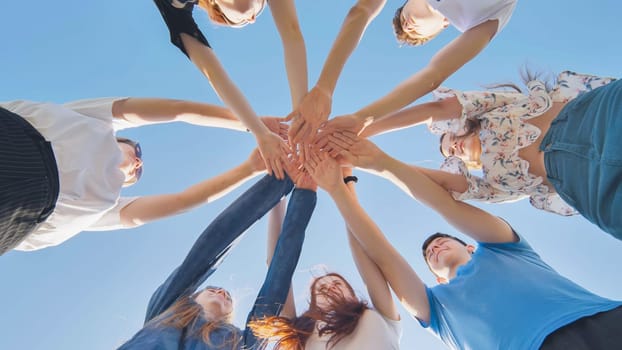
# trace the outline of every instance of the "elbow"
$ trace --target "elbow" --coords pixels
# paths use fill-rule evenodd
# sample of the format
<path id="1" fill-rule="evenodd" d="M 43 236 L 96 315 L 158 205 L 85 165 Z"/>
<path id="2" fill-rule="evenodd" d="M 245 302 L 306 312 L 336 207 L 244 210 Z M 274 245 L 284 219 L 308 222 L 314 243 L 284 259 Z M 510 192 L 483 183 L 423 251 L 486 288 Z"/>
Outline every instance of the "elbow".
<path id="1" fill-rule="evenodd" d="M 425 76 L 425 80 L 427 88 L 429 92 L 433 91 L 441 86 L 442 83 L 447 79 L 449 75 L 443 72 L 432 64 L 424 69 L 423 73 Z"/>
<path id="2" fill-rule="evenodd" d="M 369 1 L 359 1 L 352 7 L 348 13 L 347 18 L 352 20 L 363 19 L 367 22 L 376 17 L 385 4 L 387 0 L 371 0 Z"/>

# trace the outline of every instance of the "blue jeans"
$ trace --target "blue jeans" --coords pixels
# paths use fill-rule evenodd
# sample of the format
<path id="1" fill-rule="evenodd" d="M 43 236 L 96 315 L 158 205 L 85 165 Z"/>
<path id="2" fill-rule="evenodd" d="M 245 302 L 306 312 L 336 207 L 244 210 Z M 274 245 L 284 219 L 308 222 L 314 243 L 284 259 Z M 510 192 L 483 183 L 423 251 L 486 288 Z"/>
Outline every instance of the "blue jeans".
<path id="1" fill-rule="evenodd" d="M 562 198 L 586 218 L 614 237 L 622 240 L 622 81 L 618 80 L 607 85 L 583 94 L 568 103 L 552 123 L 539 148 L 544 152 L 544 159 L 548 179 Z"/>
<path id="2" fill-rule="evenodd" d="M 278 180 L 270 176 L 265 176 L 242 195 L 221 213 L 201 234 L 182 263 L 153 294 L 149 303 L 145 319 L 146 323 L 164 311 L 180 298 L 191 295 L 216 269 L 241 238 L 242 234 L 255 222 L 276 205 L 281 198 L 292 190 L 293 184 L 290 179 Z M 280 236 L 266 278 L 248 318 L 277 315 L 286 299 L 294 272 L 302 247 L 306 228 L 316 203 L 316 192 L 304 189 L 295 189 L 291 197 Z M 153 327 L 146 327 L 121 348 L 125 349 L 141 349 L 152 336 Z M 252 349 L 257 347 L 257 342 L 251 331 L 245 329 L 241 348 Z M 179 349 L 197 348 L 193 346 L 186 347 L 185 339 L 180 339 L 179 332 L 171 332 L 170 339 L 161 339 L 162 343 L 179 343 Z M 166 337 L 164 332 L 160 331 L 157 335 L 159 339 Z M 203 344 L 200 349 L 211 349 L 207 344 Z"/>

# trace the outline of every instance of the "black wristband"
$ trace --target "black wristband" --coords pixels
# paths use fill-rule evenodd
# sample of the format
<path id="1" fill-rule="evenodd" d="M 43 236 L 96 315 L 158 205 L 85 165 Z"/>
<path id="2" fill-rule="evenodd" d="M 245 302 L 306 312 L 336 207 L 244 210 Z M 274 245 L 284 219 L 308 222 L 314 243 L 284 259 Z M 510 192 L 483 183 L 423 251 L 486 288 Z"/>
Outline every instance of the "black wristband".
<path id="1" fill-rule="evenodd" d="M 358 178 L 355 176 L 348 176 L 343 178 L 344 183 L 347 184 L 350 182 L 358 183 Z"/>

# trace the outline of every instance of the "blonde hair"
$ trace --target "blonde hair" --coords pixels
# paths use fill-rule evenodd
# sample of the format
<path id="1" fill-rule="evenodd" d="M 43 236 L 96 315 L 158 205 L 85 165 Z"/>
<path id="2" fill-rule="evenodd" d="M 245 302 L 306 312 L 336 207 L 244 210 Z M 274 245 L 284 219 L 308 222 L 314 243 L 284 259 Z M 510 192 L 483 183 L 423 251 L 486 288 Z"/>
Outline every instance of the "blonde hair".
<path id="1" fill-rule="evenodd" d="M 392 21 L 393 25 L 394 32 L 398 43 L 406 45 L 415 46 L 420 46 L 426 43 L 434 38 L 439 35 L 442 29 L 436 33 L 430 36 L 425 37 L 420 35 L 414 36 L 404 31 L 403 27 L 402 18 L 401 14 L 404 7 L 408 1 L 406 3 L 397 9 L 394 16 Z"/>
<path id="2" fill-rule="evenodd" d="M 151 320 L 149 324 L 159 327 L 171 327 L 179 329 L 192 328 L 201 317 L 203 313 L 203 307 L 194 301 L 194 297 L 199 293 L 193 295 L 181 298 L 160 314 Z M 218 319 L 214 320 L 209 320 L 198 329 L 195 334 L 190 334 L 190 336 L 195 335 L 200 335 L 202 341 L 211 346 L 215 346 L 211 342 L 210 337 L 211 333 L 220 328 L 229 328 L 233 335 L 224 344 L 217 344 L 217 346 L 234 349 L 242 339 L 239 330 L 232 323 L 233 313 L 229 313 Z"/>

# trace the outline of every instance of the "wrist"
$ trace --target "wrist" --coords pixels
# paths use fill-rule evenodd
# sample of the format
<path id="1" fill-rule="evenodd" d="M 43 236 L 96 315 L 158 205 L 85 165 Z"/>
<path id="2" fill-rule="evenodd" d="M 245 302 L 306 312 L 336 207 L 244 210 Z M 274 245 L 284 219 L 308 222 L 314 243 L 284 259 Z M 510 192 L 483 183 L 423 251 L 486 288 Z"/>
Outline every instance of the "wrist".
<path id="1" fill-rule="evenodd" d="M 346 184 L 347 185 L 351 183 L 354 184 L 358 182 L 358 177 L 357 177 L 353 175 L 348 175 L 350 176 L 346 176 L 343 178 L 344 184 Z"/>
<path id="2" fill-rule="evenodd" d="M 332 98 L 333 93 L 334 89 L 334 86 L 325 82 L 318 80 L 318 81 L 314 87 L 315 88 L 326 95 L 330 98 Z"/>

